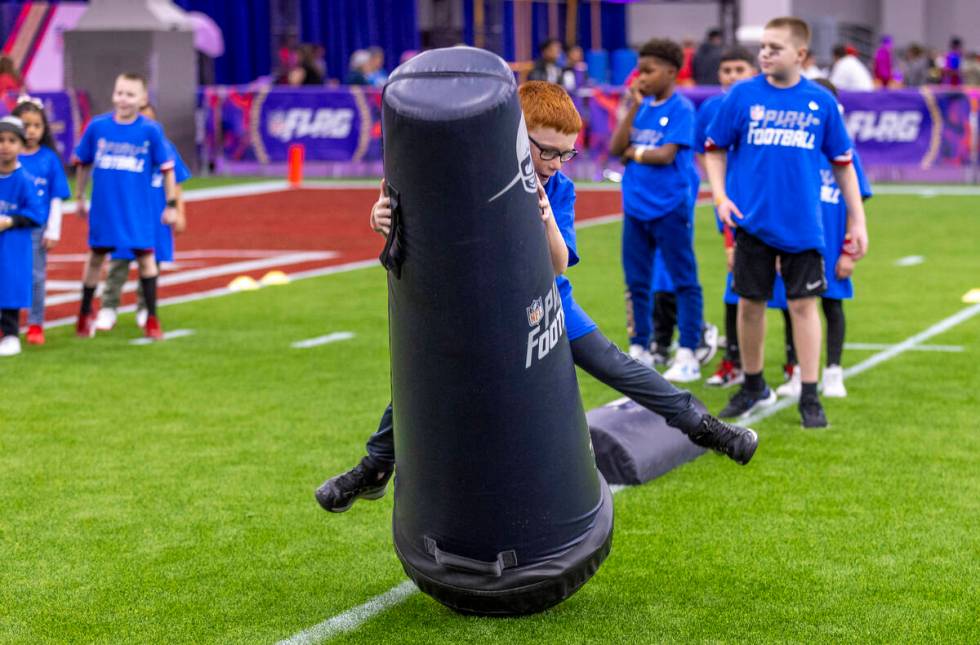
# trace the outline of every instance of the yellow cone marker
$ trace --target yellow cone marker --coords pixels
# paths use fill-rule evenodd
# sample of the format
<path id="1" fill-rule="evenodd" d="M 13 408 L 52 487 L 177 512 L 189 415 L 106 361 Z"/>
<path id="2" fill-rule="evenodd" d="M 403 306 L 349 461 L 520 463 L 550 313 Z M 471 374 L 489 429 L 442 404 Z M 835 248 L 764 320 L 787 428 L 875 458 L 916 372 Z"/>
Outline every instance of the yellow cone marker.
<path id="1" fill-rule="evenodd" d="M 289 276 L 283 272 L 278 270 L 273 270 L 265 274 L 260 281 L 263 286 L 275 286 L 289 284 L 290 280 Z"/>
<path id="2" fill-rule="evenodd" d="M 980 288 L 975 288 L 968 291 L 962 298 L 962 302 L 970 304 L 980 304 Z"/>
<path id="3" fill-rule="evenodd" d="M 229 283 L 228 288 L 233 291 L 245 291 L 256 290 L 260 288 L 259 283 L 253 278 L 247 275 L 243 275 L 237 277 Z"/>

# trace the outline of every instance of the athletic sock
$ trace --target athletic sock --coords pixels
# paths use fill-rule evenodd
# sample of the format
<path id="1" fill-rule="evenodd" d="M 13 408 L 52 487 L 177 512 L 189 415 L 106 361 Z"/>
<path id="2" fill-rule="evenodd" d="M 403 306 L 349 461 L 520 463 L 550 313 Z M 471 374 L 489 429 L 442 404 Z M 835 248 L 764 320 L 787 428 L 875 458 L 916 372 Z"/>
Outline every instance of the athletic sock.
<path id="1" fill-rule="evenodd" d="M 817 382 L 809 383 L 803 382 L 801 385 L 800 401 L 807 401 L 818 400 L 817 386 Z"/>
<path id="2" fill-rule="evenodd" d="M 766 388 L 766 384 L 763 377 L 763 373 L 761 371 L 753 374 L 749 373 L 745 373 L 745 390 L 756 393 L 762 393 Z"/>
<path id="3" fill-rule="evenodd" d="M 157 276 L 151 277 L 141 277 L 140 281 L 143 291 L 148 316 L 156 316 L 157 298 Z"/>
<path id="4" fill-rule="evenodd" d="M 83 316 L 90 314 L 92 311 L 92 304 L 96 288 L 83 285 L 80 313 Z"/>

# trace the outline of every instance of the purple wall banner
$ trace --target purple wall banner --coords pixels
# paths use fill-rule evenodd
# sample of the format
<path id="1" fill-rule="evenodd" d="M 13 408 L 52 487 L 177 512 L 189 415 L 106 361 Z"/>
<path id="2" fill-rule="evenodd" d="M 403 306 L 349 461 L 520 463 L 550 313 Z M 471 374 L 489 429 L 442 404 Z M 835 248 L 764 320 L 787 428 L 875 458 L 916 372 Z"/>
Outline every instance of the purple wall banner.
<path id="1" fill-rule="evenodd" d="M 220 168 L 234 172 L 285 163 L 289 145 L 304 144 L 307 162 L 323 162 L 342 175 L 375 174 L 381 159 L 380 90 L 360 87 L 307 88 L 260 87 L 246 88 L 216 86 L 203 88 L 199 97 L 205 125 L 202 155 Z M 916 89 L 840 93 L 847 127 L 868 170 L 904 169 L 910 171 L 940 170 L 955 171 L 974 168 L 977 162 L 977 131 L 978 91 L 974 89 L 927 87 Z M 623 88 L 618 86 L 585 87 L 573 97 L 586 125 L 577 145 L 584 152 L 567 170 L 577 178 L 603 178 L 605 169 L 619 170 L 618 160 L 608 159 L 608 144 L 616 125 Z M 693 87 L 680 90 L 697 105 L 720 91 L 717 87 Z"/>

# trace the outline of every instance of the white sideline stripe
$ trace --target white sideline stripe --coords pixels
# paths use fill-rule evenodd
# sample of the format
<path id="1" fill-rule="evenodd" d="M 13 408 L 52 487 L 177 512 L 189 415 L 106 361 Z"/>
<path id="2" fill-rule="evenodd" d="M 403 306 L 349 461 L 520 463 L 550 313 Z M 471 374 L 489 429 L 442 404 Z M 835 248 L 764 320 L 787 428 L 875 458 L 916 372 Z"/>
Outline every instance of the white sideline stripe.
<path id="1" fill-rule="evenodd" d="M 294 281 L 353 271 L 378 266 L 377 260 L 372 259 L 328 267 L 289 274 L 290 279 Z M 248 292 L 233 291 L 225 287 L 221 287 L 207 291 L 178 296 L 163 298 L 158 301 L 158 307 L 180 304 L 241 293 L 254 293 L 254 291 Z M 75 324 L 77 316 L 70 316 L 45 322 L 46 329 Z M 116 310 L 121 313 L 132 312 L 136 310 L 136 305 L 125 305 Z"/>
<path id="2" fill-rule="evenodd" d="M 276 645 L 304 645 L 318 643 L 339 634 L 351 631 L 375 615 L 401 602 L 418 591 L 413 582 L 407 580 L 388 591 L 360 605 L 311 627 L 287 639 L 279 641 Z"/>
<path id="3" fill-rule="evenodd" d="M 851 378 L 907 351 L 912 350 L 928 339 L 940 334 L 980 313 L 980 304 L 967 307 L 935 324 L 923 331 L 883 350 L 863 361 L 843 371 L 843 375 L 845 379 Z M 761 410 L 745 419 L 740 419 L 739 424 L 750 425 L 775 414 L 797 403 L 798 397 L 788 397 L 781 399 L 775 404 Z"/>
<path id="4" fill-rule="evenodd" d="M 330 251 L 324 252 L 295 252 L 267 258 L 237 262 L 161 275 L 158 281 L 158 286 L 166 286 L 179 284 L 226 275 L 239 274 L 250 271 L 283 265 L 330 259 L 337 257 L 338 253 Z M 46 298 L 46 305 L 51 306 L 79 301 L 81 297 L 79 292 L 59 295 Z M 123 288 L 124 293 L 134 292 L 137 288 L 137 283 L 128 281 Z"/>
<path id="5" fill-rule="evenodd" d="M 278 645 L 300 643 L 314 643 L 321 642 L 343 632 L 351 631 L 376 615 L 399 603 L 403 599 L 417 590 L 411 582 L 407 581 L 389 591 L 359 606 L 340 614 L 279 643 Z M 949 329 L 980 313 L 980 303 L 966 308 L 902 342 L 895 345 L 844 371 L 844 378 L 850 378 L 893 358 L 915 347 L 924 341 Z M 796 403 L 796 398 L 785 398 L 739 422 L 747 425 L 754 424 Z M 615 494 L 627 488 L 627 486 L 610 486 L 610 490 Z M 624 399 L 620 399 L 606 405 L 611 405 Z"/>
<path id="6" fill-rule="evenodd" d="M 298 250 L 282 249 L 276 250 L 268 249 L 264 250 L 256 249 L 196 249 L 198 250 L 177 251 L 175 256 L 177 262 L 192 259 L 221 258 L 262 258 L 278 256 L 290 253 L 308 252 L 308 250 Z M 87 253 L 77 253 L 73 254 L 54 254 L 48 255 L 48 263 L 57 262 L 84 262 L 88 257 Z M 164 262 L 162 265 L 166 266 L 171 263 Z"/>
<path id="7" fill-rule="evenodd" d="M 163 336 L 164 340 L 169 340 L 189 336 L 194 334 L 194 330 L 188 329 L 179 329 L 169 332 L 165 332 Z M 146 337 L 130 340 L 130 344 L 137 346 L 148 345 L 156 343 L 157 341 Z"/>
<path id="8" fill-rule="evenodd" d="M 960 345 L 917 345 L 909 348 L 910 351 L 920 351 L 943 352 L 957 353 L 965 351 L 964 347 Z M 844 343 L 844 349 L 853 350 L 864 350 L 875 351 L 888 349 L 894 346 L 893 344 L 879 343 Z"/>
<path id="9" fill-rule="evenodd" d="M 914 185 L 880 185 L 876 184 L 872 186 L 874 193 L 885 195 L 916 195 L 925 197 L 942 196 L 975 196 L 980 195 L 980 187 L 970 186 L 948 186 Z"/>
<path id="10" fill-rule="evenodd" d="M 926 257 L 919 255 L 911 255 L 900 258 L 894 262 L 894 265 L 902 267 L 918 265 L 924 263 Z"/>
<path id="11" fill-rule="evenodd" d="M 302 349 L 315 347 L 338 341 L 349 340 L 356 336 L 353 332 L 335 332 L 322 336 L 291 343 L 292 348 Z"/>

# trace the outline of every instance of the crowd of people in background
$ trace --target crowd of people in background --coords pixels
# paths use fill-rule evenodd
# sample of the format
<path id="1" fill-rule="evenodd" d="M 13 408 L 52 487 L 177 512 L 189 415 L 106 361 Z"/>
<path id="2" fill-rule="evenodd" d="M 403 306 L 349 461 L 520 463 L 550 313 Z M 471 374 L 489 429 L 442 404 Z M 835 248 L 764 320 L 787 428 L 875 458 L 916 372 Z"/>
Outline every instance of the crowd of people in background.
<path id="1" fill-rule="evenodd" d="M 892 38 L 884 34 L 876 51 L 865 56 L 853 45 L 843 42 L 833 46 L 830 60 L 820 60 L 811 52 L 804 66 L 804 76 L 811 79 L 826 78 L 841 90 L 866 91 L 881 88 L 916 87 L 929 84 L 980 86 L 980 52 L 966 51 L 960 38 L 952 37 L 945 53 L 914 42 L 897 49 Z M 287 39 L 280 45 L 274 83 L 281 85 L 296 86 L 351 85 L 384 87 L 390 68 L 386 68 L 385 49 L 375 46 L 353 50 L 346 70 L 327 70 L 324 46 Z M 525 70 L 527 80 L 542 80 L 559 84 L 570 92 L 594 82 L 590 77 L 585 53 L 580 45 L 566 45 L 556 38 L 548 38 L 538 46 L 538 57 Z M 725 44 L 721 30 L 712 27 L 699 45 L 691 38 L 682 40 L 683 64 L 677 75 L 677 86 L 716 85 L 720 60 Z M 9 73 L 0 57 L 0 90 L 9 85 L 23 85 L 15 73 Z M 397 63 L 401 63 L 415 55 L 417 51 L 405 51 Z"/>

